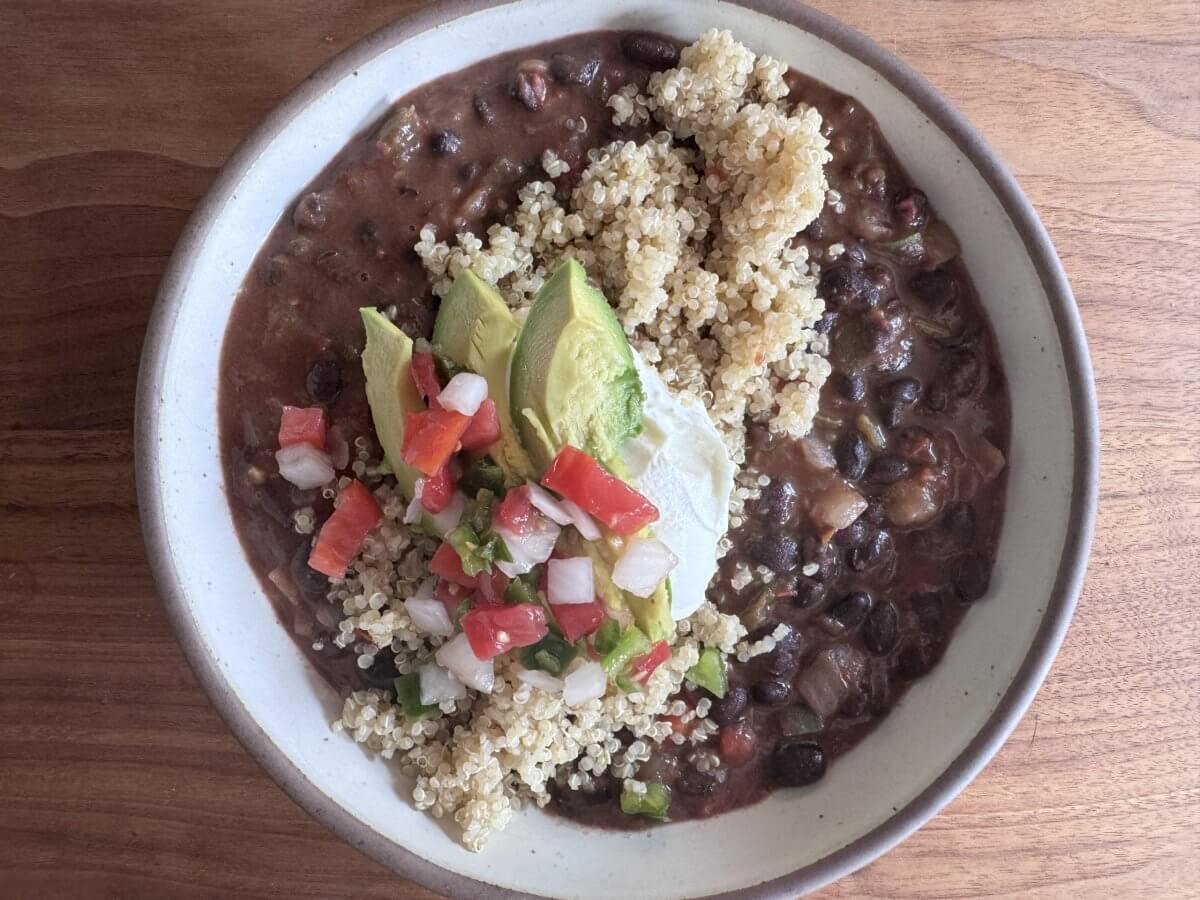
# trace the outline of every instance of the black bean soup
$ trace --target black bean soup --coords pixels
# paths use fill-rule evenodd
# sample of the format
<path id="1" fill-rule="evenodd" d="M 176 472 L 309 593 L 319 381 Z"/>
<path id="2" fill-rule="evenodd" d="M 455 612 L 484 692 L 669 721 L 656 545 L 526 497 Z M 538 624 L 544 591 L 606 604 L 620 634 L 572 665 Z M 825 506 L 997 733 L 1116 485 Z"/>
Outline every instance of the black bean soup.
<path id="1" fill-rule="evenodd" d="M 753 639 L 767 638 L 783 623 L 792 629 L 771 651 L 730 667 L 731 690 L 710 709 L 721 730 L 708 745 L 663 743 L 638 775 L 672 786 L 671 818 L 704 817 L 757 800 L 775 786 L 810 784 L 822 777 L 829 759 L 851 748 L 891 709 L 908 685 L 935 666 L 964 610 L 987 590 L 1003 513 L 1010 416 L 996 346 L 952 234 L 893 157 L 872 116 L 854 100 L 804 76 L 789 73 L 790 101 L 816 105 L 832 135 L 828 181 L 836 196 L 798 239 L 818 258 L 833 369 L 811 437 L 799 443 L 751 430 L 749 461 L 771 480 L 749 507 L 709 596 L 723 611 L 740 614 Z M 644 133 L 613 127 L 605 101 L 611 93 L 677 61 L 677 44 L 650 36 L 605 32 L 580 35 L 495 58 L 422 87 L 399 101 L 383 124 L 354 140 L 309 187 L 268 239 L 244 285 L 226 335 L 222 359 L 221 426 L 228 490 L 245 550 L 317 668 L 338 688 L 390 687 L 396 671 L 382 652 L 371 669 L 359 671 L 353 648 L 339 649 L 331 639 L 341 613 L 323 601 L 329 583 L 305 564 L 312 540 L 293 529 L 293 512 L 311 506 L 318 526 L 332 509 L 318 491 L 299 491 L 275 475 L 276 434 L 282 405 L 324 405 L 342 438 L 373 437 L 359 360 L 363 344 L 359 306 L 394 307 L 397 322 L 411 337 L 429 337 L 437 305 L 413 247 L 425 222 L 442 235 L 468 229 L 480 234 L 514 207 L 519 186 L 542 175 L 540 157 L 549 148 L 572 167 L 560 187 L 579 177 L 590 148 Z M 588 792 L 557 789 L 557 807 L 566 815 L 597 824 L 636 828 L 646 820 L 619 812 L 619 780 L 600 777 Z M 839 514 L 845 478 L 870 502 L 860 518 L 828 539 L 812 523 Z M 738 571 L 748 566 L 757 578 L 739 590 Z"/>

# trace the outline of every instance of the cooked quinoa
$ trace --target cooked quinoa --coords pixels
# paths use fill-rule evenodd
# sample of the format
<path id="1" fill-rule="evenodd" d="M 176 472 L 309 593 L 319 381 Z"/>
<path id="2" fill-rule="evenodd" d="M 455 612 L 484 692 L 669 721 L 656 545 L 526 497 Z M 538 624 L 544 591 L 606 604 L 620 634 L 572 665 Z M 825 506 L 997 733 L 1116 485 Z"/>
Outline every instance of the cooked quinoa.
<path id="1" fill-rule="evenodd" d="M 644 94 L 627 87 L 609 100 L 616 125 L 662 126 L 649 140 L 618 142 L 593 152 L 575 188 L 563 196 L 555 183 L 570 167 L 550 151 L 541 160 L 547 179 L 527 183 L 509 220 L 488 230 L 486 242 L 466 232 L 444 242 L 427 226 L 416 246 L 440 297 L 466 268 L 499 287 L 512 307 L 525 311 L 549 273 L 570 255 L 600 281 L 633 345 L 676 392 L 704 403 L 737 465 L 744 463 L 746 419 L 797 438 L 809 431 L 828 369 L 826 340 L 813 329 L 823 310 L 805 251 L 790 244 L 827 202 L 823 166 L 829 159 L 818 113 L 807 107 L 785 108 L 784 64 L 752 53 L 726 33 L 713 30 L 682 52 L 679 68 L 653 75 Z M 717 731 L 705 699 L 692 709 L 675 697 L 704 647 L 745 658 L 771 651 L 783 630 L 748 645 L 741 622 L 707 603 L 677 626 L 670 660 L 656 669 L 638 694 L 616 691 L 573 708 L 561 698 L 519 681 L 516 661 L 498 661 L 494 691 L 444 703 L 439 717 L 407 722 L 389 691 L 369 690 L 352 693 L 334 727 L 398 765 L 414 782 L 415 807 L 456 821 L 466 847 L 477 851 L 526 801 L 544 807 L 554 784 L 585 790 L 594 777 L 610 772 L 635 794 L 646 789 L 636 776 L 654 743 L 701 744 Z M 415 631 L 403 605 L 427 575 L 435 543 L 404 526 L 405 499 L 360 443 L 353 471 L 371 485 L 385 517 L 344 579 L 335 583 L 329 597 L 343 616 L 335 642 L 355 650 L 364 669 L 384 647 L 394 652 L 398 672 L 410 672 L 431 659 L 441 640 Z M 742 470 L 733 491 L 733 528 L 742 505 L 761 491 L 760 476 Z M 696 766 L 715 769 L 710 750 L 697 748 Z M 760 575 L 742 567 L 733 578 L 741 588 Z M 689 727 L 678 732 L 662 716 L 675 716 Z"/>
<path id="2" fill-rule="evenodd" d="M 702 400 L 723 435 L 735 464 L 744 462 L 746 419 L 766 423 L 773 432 L 801 438 L 810 430 L 821 386 L 829 374 L 827 339 L 813 329 L 823 311 L 805 249 L 790 246 L 794 237 L 816 217 L 826 200 L 827 184 L 823 168 L 830 158 L 818 111 L 808 107 L 785 108 L 784 64 L 752 53 L 725 31 L 712 30 L 682 52 L 679 68 L 653 75 L 644 94 L 631 85 L 609 99 L 616 125 L 662 125 L 662 129 L 644 142 L 617 142 L 593 151 L 576 187 L 563 197 L 552 180 L 530 182 L 519 194 L 519 206 L 506 223 L 489 228 L 485 241 L 467 232 L 455 236 L 453 245 L 425 227 L 416 246 L 440 297 L 466 268 L 497 285 L 513 308 L 525 309 L 550 272 L 568 255 L 579 260 L 604 288 L 633 344 L 678 393 Z M 551 180 L 569 169 L 551 152 L 541 162 Z"/>

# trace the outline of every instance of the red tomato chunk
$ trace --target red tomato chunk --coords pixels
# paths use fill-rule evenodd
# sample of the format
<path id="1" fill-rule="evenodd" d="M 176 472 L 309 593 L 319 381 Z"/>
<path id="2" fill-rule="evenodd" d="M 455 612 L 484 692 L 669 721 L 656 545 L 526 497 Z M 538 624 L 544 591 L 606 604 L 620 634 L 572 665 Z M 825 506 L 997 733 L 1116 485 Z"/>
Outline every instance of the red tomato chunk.
<path id="1" fill-rule="evenodd" d="M 440 469 L 437 474 L 427 477 L 423 482 L 420 493 L 420 501 L 423 508 L 429 513 L 436 514 L 444 510 L 449 504 L 454 494 L 456 482 L 449 463 Z"/>
<path id="2" fill-rule="evenodd" d="M 496 508 L 493 514 L 496 524 L 516 534 L 526 534 L 531 530 L 536 513 L 530 499 L 530 492 L 528 486 L 524 486 L 508 491 L 501 502 Z"/>
<path id="3" fill-rule="evenodd" d="M 480 660 L 487 660 L 513 649 L 533 645 L 548 633 L 544 609 L 540 606 L 528 603 L 509 606 L 490 606 L 473 609 L 462 618 L 462 626 L 474 653 Z"/>
<path id="4" fill-rule="evenodd" d="M 477 601 L 481 604 L 492 605 L 499 605 L 504 603 L 504 596 L 509 584 L 510 578 L 498 569 L 493 569 L 487 572 L 483 572 L 476 576 Z"/>
<path id="5" fill-rule="evenodd" d="M 566 446 L 560 451 L 543 477 L 542 484 L 567 498 L 598 519 L 617 535 L 630 536 L 659 518 L 659 511 L 650 501 L 630 486 L 604 469 L 593 457 L 571 446 Z"/>
<path id="6" fill-rule="evenodd" d="M 460 439 L 463 449 L 485 449 L 498 441 L 501 435 L 499 419 L 495 402 L 489 398 L 485 398 Z"/>
<path id="7" fill-rule="evenodd" d="M 453 546 L 447 543 L 443 543 L 436 550 L 430 562 L 430 571 L 445 581 L 467 588 L 474 589 L 477 584 L 475 576 L 468 576 L 463 570 L 460 556 Z"/>
<path id="8" fill-rule="evenodd" d="M 739 767 L 744 765 L 752 759 L 755 747 L 754 734 L 750 726 L 743 722 L 721 728 L 719 739 L 719 754 L 722 760 L 732 767 Z"/>
<path id="9" fill-rule="evenodd" d="M 429 352 L 416 352 L 412 355 L 411 368 L 412 377 L 418 392 L 431 408 L 436 408 L 441 387 L 433 354 Z"/>
<path id="10" fill-rule="evenodd" d="M 325 410 L 320 407 L 304 408 L 289 406 L 283 406 L 278 438 L 280 448 L 303 443 L 321 450 L 325 450 L 327 430 Z"/>
<path id="11" fill-rule="evenodd" d="M 645 683 L 653 672 L 670 658 L 670 647 L 666 640 L 661 640 L 652 646 L 649 652 L 630 661 L 630 671 L 631 677 L 640 682 Z"/>
<path id="12" fill-rule="evenodd" d="M 330 577 L 342 577 L 359 551 L 366 536 L 381 521 L 382 513 L 374 497 L 362 483 L 355 480 L 342 490 L 336 509 L 322 527 L 315 545 L 309 557 L 309 567 Z"/>
<path id="13" fill-rule="evenodd" d="M 565 639 L 573 643 L 581 637 L 591 634 L 597 630 L 607 616 L 600 601 L 585 604 L 551 604 L 550 610 Z"/>
<path id="14" fill-rule="evenodd" d="M 462 436 L 471 421 L 470 417 L 448 410 L 430 409 L 408 414 L 406 418 L 402 452 L 403 461 L 426 475 L 436 475 L 456 451 Z"/>

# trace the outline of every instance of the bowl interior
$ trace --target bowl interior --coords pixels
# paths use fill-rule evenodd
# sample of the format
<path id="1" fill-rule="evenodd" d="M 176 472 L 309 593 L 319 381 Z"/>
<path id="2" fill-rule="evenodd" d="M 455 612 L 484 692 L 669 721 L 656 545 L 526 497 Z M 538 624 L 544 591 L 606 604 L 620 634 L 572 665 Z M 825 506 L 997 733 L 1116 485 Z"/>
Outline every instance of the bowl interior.
<path id="1" fill-rule="evenodd" d="M 560 896 L 690 897 L 751 887 L 817 863 L 876 829 L 927 791 L 977 737 L 1024 663 L 1047 610 L 1071 522 L 1076 453 L 1066 356 L 1045 289 L 1019 232 L 978 169 L 905 93 L 869 66 L 811 32 L 742 6 L 710 0 L 576 0 L 567 21 L 557 0 L 531 0 L 479 9 L 415 34 L 404 24 L 372 39 L 272 117 L 275 133 L 243 153 L 217 189 L 211 214 L 194 221 L 166 290 L 157 346 L 147 355 L 151 393 L 142 396 L 144 512 L 156 521 L 159 574 L 177 625 L 214 698 L 252 749 L 294 794 L 358 845 L 444 890 L 468 888 L 426 863 L 508 890 Z M 860 99 L 874 112 L 898 156 L 956 232 L 998 337 L 1012 392 L 1013 442 L 1006 520 L 991 593 L 966 616 L 938 669 L 910 692 L 877 731 L 812 790 L 778 793 L 760 805 L 711 820 L 628 834 L 588 830 L 533 810 L 525 811 L 479 855 L 465 851 L 443 825 L 411 808 L 407 785 L 391 767 L 328 728 L 341 702 L 307 665 L 243 558 L 223 491 L 216 404 L 220 340 L 239 286 L 261 243 L 304 185 L 344 144 L 410 88 L 491 55 L 579 30 L 646 27 L 689 39 L 711 26 L 730 28 L 745 43 Z M 972 774 L 1007 731 L 994 727 L 973 756 L 908 822 L 913 828 Z M 788 888 L 809 886 L 863 862 L 902 836 L 902 829 L 868 842 Z"/>

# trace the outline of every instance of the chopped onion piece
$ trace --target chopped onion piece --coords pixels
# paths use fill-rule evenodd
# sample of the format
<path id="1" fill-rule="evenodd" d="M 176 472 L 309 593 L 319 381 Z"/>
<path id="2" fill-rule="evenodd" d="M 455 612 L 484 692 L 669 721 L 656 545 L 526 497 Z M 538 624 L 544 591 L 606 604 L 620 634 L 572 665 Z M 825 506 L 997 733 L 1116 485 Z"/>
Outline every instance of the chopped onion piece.
<path id="1" fill-rule="evenodd" d="M 596 662 L 587 662 L 567 675 L 564 680 L 563 699 L 568 706 L 578 706 L 590 700 L 599 698 L 603 696 L 607 687 L 607 676 L 601 665 Z"/>
<path id="2" fill-rule="evenodd" d="M 619 587 L 641 597 L 650 597 L 660 584 L 678 564 L 678 559 L 665 544 L 655 538 L 641 538 L 630 541 L 613 569 L 612 581 Z"/>
<path id="3" fill-rule="evenodd" d="M 452 674 L 441 666 L 430 663 L 422 666 L 419 670 L 420 700 L 422 705 L 436 705 L 448 700 L 465 699 L 467 692 L 465 686 Z"/>
<path id="4" fill-rule="evenodd" d="M 414 497 L 407 507 L 403 520 L 405 524 L 414 524 L 420 521 L 425 511 L 420 499 L 424 484 L 425 478 L 417 478 L 414 484 Z"/>
<path id="5" fill-rule="evenodd" d="M 414 627 L 418 632 L 445 637 L 451 637 L 454 632 L 454 627 L 445 604 L 436 599 L 415 596 L 403 602 L 410 617 Z"/>
<path id="6" fill-rule="evenodd" d="M 462 492 L 456 491 L 447 506 L 440 512 L 436 514 L 426 513 L 430 518 L 438 534 L 443 536 L 458 526 L 465 508 L 465 497 Z"/>
<path id="7" fill-rule="evenodd" d="M 512 561 L 497 561 L 496 565 L 503 572 L 510 577 L 528 573 L 536 565 L 549 559 L 553 551 L 561 530 L 558 525 L 545 518 L 539 517 L 528 534 L 518 534 L 500 525 L 495 525 L 493 530 L 504 542 Z"/>
<path id="8" fill-rule="evenodd" d="M 562 508 L 569 514 L 571 522 L 585 540 L 592 541 L 600 540 L 602 536 L 601 530 L 595 519 L 576 504 L 564 498 L 561 502 Z"/>
<path id="9" fill-rule="evenodd" d="M 333 467 L 337 470 L 344 470 L 350 463 L 350 450 L 349 446 L 338 425 L 328 429 L 326 440 L 326 449 L 330 456 Z"/>
<path id="10" fill-rule="evenodd" d="M 445 409 L 454 411 L 467 416 L 473 416 L 487 397 L 488 387 L 486 379 L 474 373 L 465 372 L 455 375 L 441 391 L 438 397 L 438 403 Z"/>
<path id="11" fill-rule="evenodd" d="M 494 686 L 494 666 L 492 660 L 479 660 L 474 653 L 466 635 L 461 633 L 436 651 L 435 659 L 460 681 L 467 686 L 484 693 L 491 693 Z"/>
<path id="12" fill-rule="evenodd" d="M 556 694 L 561 693 L 564 688 L 564 680 L 543 671 L 518 668 L 516 674 L 517 678 L 524 683 L 549 693 Z"/>
<path id="13" fill-rule="evenodd" d="M 533 506 L 561 527 L 572 524 L 572 518 L 563 506 L 565 501 L 560 501 L 544 488 L 532 481 L 528 481 L 527 486 L 529 490 L 529 499 Z"/>
<path id="14" fill-rule="evenodd" d="M 547 583 L 548 602 L 553 605 L 567 605 L 591 603 L 596 599 L 593 562 L 590 557 L 583 556 L 571 558 L 550 559 L 547 565 L 548 578 Z"/>
<path id="15" fill-rule="evenodd" d="M 336 476 L 328 454 L 307 444 L 299 443 L 282 448 L 275 453 L 280 476 L 301 490 L 307 490 L 323 486 Z"/>

